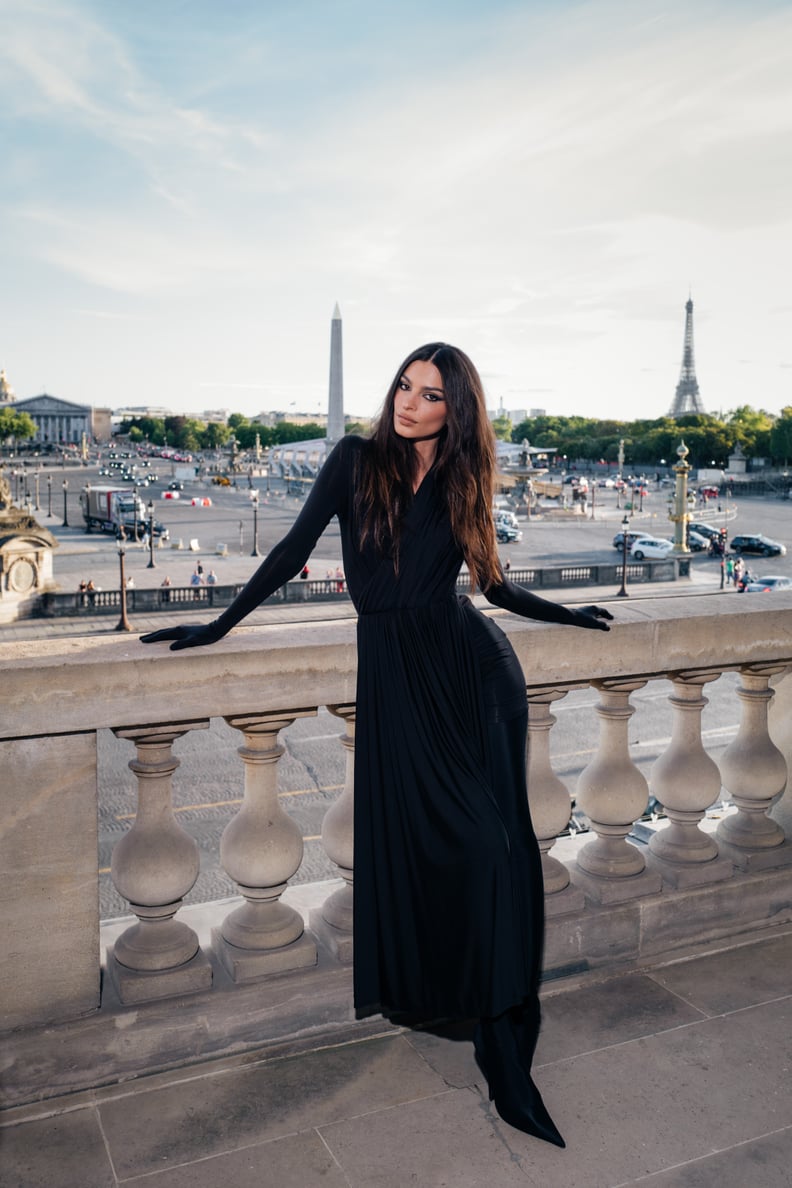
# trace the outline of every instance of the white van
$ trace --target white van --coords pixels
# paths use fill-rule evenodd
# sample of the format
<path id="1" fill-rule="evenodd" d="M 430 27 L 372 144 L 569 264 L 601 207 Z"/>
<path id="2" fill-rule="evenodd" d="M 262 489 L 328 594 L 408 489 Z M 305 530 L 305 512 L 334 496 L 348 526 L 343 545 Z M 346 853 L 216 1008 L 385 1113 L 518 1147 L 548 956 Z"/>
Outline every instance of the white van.
<path id="1" fill-rule="evenodd" d="M 500 508 L 496 508 L 493 513 L 494 520 L 496 525 L 503 524 L 515 529 L 519 528 L 516 515 L 512 512 L 508 510 Z"/>

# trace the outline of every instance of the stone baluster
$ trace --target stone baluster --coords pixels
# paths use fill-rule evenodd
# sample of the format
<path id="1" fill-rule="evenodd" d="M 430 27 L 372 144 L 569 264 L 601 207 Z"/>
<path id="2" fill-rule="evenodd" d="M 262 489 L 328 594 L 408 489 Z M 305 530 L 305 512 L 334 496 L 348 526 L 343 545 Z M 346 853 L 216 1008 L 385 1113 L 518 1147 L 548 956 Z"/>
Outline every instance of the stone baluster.
<path id="1" fill-rule="evenodd" d="M 661 890 L 662 882 L 659 874 L 647 869 L 643 851 L 626 841 L 636 819 L 644 812 L 648 802 L 648 783 L 629 757 L 628 722 L 635 710 L 629 700 L 630 694 L 646 685 L 646 680 L 614 680 L 594 681 L 602 699 L 596 707 L 600 720 L 599 746 L 596 755 L 579 776 L 576 792 L 577 805 L 586 813 L 597 836 L 582 847 L 577 856 L 575 879 L 589 895 L 603 903 L 616 902 Z"/>
<path id="2" fill-rule="evenodd" d="M 344 721 L 345 731 L 340 740 L 346 752 L 345 789 L 326 813 L 322 824 L 322 840 L 327 854 L 337 867 L 345 883 L 330 895 L 319 909 L 312 911 L 310 919 L 312 929 L 340 961 L 348 962 L 352 959 L 353 909 L 354 782 L 356 708 L 354 704 L 328 706 L 329 710 Z"/>
<path id="3" fill-rule="evenodd" d="M 237 750 L 244 763 L 244 797 L 241 809 L 223 831 L 220 846 L 220 863 L 237 884 L 245 902 L 230 912 L 212 935 L 215 953 L 235 982 L 252 981 L 276 972 L 307 967 L 316 964 L 317 952 L 313 938 L 305 934 L 303 916 L 292 907 L 280 901 L 289 879 L 298 871 L 304 851 L 301 829 L 281 808 L 277 792 L 277 765 L 285 749 L 277 742 L 278 733 L 299 718 L 316 715 L 315 709 L 226 717 L 227 723 L 244 734 L 244 744 Z"/>
<path id="4" fill-rule="evenodd" d="M 201 990 L 212 984 L 211 964 L 200 949 L 197 935 L 185 922 L 174 919 L 184 897 L 194 885 L 199 872 L 198 844 L 180 827 L 173 813 L 171 776 L 180 763 L 171 751 L 174 741 L 189 731 L 208 728 L 208 719 L 174 724 L 114 729 L 115 736 L 131 740 L 137 748 L 137 758 L 128 762 L 138 781 L 138 804 L 134 824 L 114 848 L 110 866 L 114 885 L 138 917 L 138 923 L 125 929 L 108 952 L 108 967 L 123 1002 L 130 1003 Z"/>
<path id="5" fill-rule="evenodd" d="M 741 668 L 741 684 L 736 691 L 742 704 L 739 731 L 722 756 L 720 765 L 724 784 L 738 811 L 723 818 L 718 828 L 718 837 L 730 857 L 740 868 L 759 869 L 780 865 L 792 861 L 792 845 L 785 841 L 784 829 L 767 814 L 774 799 L 784 791 L 787 778 L 786 760 L 770 738 L 768 727 L 768 706 L 774 694 L 769 685 L 770 677 L 784 670 L 783 664 L 756 664 Z"/>
<path id="6" fill-rule="evenodd" d="M 771 736 L 784 755 L 788 770 L 792 767 L 792 670 L 786 668 L 783 673 L 772 679 L 774 696 L 768 707 L 769 725 Z M 792 840 L 792 786 L 788 780 L 784 794 L 775 801 L 771 809 L 771 817 L 780 824 L 784 830 L 787 841 Z"/>
<path id="7" fill-rule="evenodd" d="M 709 807 L 717 801 L 721 787 L 721 776 L 717 765 L 704 749 L 701 736 L 701 714 L 708 701 L 702 694 L 703 685 L 718 678 L 719 673 L 687 672 L 672 676 L 673 693 L 668 697 L 673 710 L 672 738 L 669 745 L 653 765 L 649 782 L 652 793 L 665 809 L 667 823 L 651 828 L 649 844 L 650 853 L 661 862 L 660 869 L 664 880 L 675 886 L 690 886 L 722 880 L 732 875 L 732 862 L 719 856 L 719 848 L 713 836 L 704 832 L 699 825 Z"/>
<path id="8" fill-rule="evenodd" d="M 570 876 L 567 867 L 549 852 L 556 842 L 559 834 L 568 826 L 571 813 L 571 801 L 567 787 L 553 772 L 550 756 L 550 732 L 557 719 L 550 711 L 550 705 L 566 695 L 566 689 L 545 688 L 528 690 L 527 781 L 530 812 L 540 850 L 547 914 L 578 910 L 583 906 L 583 896 L 579 890 L 570 886 Z"/>

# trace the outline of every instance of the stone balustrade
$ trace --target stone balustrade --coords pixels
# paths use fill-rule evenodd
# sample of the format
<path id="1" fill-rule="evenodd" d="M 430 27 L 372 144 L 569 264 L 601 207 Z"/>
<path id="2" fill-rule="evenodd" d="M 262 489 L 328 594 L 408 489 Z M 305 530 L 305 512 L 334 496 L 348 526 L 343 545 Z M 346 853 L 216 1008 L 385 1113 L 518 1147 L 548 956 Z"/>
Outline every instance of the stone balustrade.
<path id="1" fill-rule="evenodd" d="M 108 728 L 130 742 L 130 780 L 138 780 L 138 816 L 113 853 L 112 877 L 137 919 L 108 950 L 105 975 L 122 1005 L 216 993 L 219 972 L 232 989 L 282 976 L 307 977 L 319 959 L 347 969 L 352 950 L 353 802 L 356 650 L 352 620 L 238 629 L 212 648 L 174 653 L 114 635 L 9 644 L 0 653 L 4 697 L 0 741 L 3 966 L 0 979 L 3 1029 L 24 1029 L 76 1019 L 103 1010 L 97 858 L 97 730 Z M 783 794 L 792 746 L 792 593 L 758 597 L 703 596 L 612 602 L 615 621 L 610 634 L 537 624 L 497 612 L 524 668 L 529 709 L 528 767 L 531 807 L 542 852 L 548 922 L 545 964 L 550 974 L 650 959 L 675 949 L 792 918 L 791 797 Z M 222 717 L 240 733 L 245 800 L 223 835 L 219 860 L 240 891 L 204 946 L 180 915 L 181 903 L 197 877 L 197 847 L 174 818 L 170 783 L 179 777 L 172 742 L 206 726 L 211 717 Z M 322 840 L 342 879 L 306 922 L 281 896 L 302 862 L 301 833 L 280 806 L 276 792 L 281 730 L 322 705 L 336 713 L 347 760 L 346 787 L 325 818 Z M 553 707 L 570 689 L 596 689 L 599 743 L 574 792 L 592 825 L 586 843 L 566 862 L 551 853 L 570 816 L 569 792 L 552 769 Z M 634 691 L 657 679 L 671 682 L 672 738 L 646 781 L 633 761 L 628 735 Z M 705 687 L 726 671 L 739 672 L 740 729 L 717 765 L 701 745 Z M 714 831 L 701 826 L 723 787 L 735 806 Z M 650 792 L 666 807 L 667 819 L 635 832 Z"/>

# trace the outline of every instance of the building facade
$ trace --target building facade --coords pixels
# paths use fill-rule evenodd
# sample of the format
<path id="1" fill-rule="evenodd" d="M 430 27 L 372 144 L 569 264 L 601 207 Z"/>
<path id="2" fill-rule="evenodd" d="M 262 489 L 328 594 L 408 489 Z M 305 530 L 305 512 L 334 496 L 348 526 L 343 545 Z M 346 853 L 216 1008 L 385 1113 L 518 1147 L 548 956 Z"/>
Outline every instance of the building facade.
<path id="1" fill-rule="evenodd" d="M 43 394 L 29 399 L 17 400 L 13 405 L 14 410 L 27 413 L 38 427 L 33 441 L 42 445 L 80 445 L 84 439 L 89 440 L 109 441 L 111 436 L 111 414 L 109 409 L 94 409 L 90 406 L 75 403 L 47 394 Z"/>

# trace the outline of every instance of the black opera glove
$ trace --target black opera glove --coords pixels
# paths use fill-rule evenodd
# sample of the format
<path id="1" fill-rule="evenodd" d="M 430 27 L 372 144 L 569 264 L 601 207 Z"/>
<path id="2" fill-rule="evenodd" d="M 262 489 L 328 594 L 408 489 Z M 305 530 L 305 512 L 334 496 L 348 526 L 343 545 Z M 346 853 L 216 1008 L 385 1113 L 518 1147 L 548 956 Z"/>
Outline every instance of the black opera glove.
<path id="1" fill-rule="evenodd" d="M 182 650 L 188 648 L 212 644 L 218 641 L 225 633 L 217 627 L 217 621 L 203 625 L 179 626 L 160 630 L 141 636 L 140 641 L 145 644 L 171 641 L 170 650 Z"/>
<path id="2" fill-rule="evenodd" d="M 569 608 L 573 618 L 573 625 L 579 627 L 607 631 L 611 628 L 605 620 L 613 620 L 613 616 L 607 609 L 594 605 L 574 609 Z"/>

